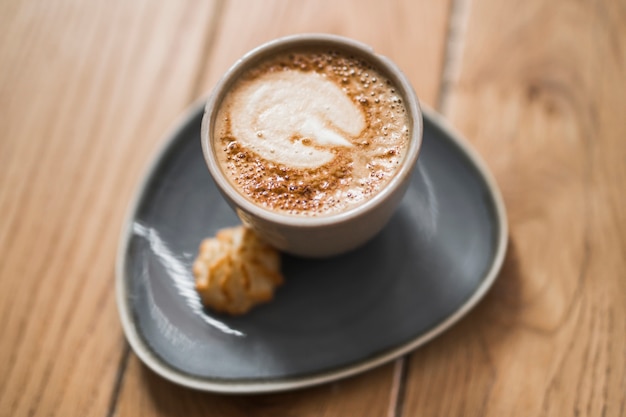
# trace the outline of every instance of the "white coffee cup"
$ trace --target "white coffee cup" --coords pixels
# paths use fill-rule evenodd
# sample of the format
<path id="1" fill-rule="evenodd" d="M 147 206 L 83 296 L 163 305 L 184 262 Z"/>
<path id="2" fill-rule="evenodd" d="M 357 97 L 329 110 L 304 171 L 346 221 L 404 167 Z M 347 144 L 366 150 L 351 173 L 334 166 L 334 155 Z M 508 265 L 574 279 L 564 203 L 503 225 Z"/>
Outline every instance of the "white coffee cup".
<path id="1" fill-rule="evenodd" d="M 401 200 L 409 184 L 412 171 L 416 163 L 421 146 L 423 129 L 422 116 L 417 97 L 407 78 L 394 63 L 385 57 L 374 53 L 372 48 L 359 42 L 335 35 L 321 34 L 301 34 L 273 40 L 254 49 L 243 56 L 229 69 L 214 88 L 207 102 L 202 123 L 201 138 L 203 153 L 210 172 L 223 196 L 234 209 L 244 224 L 250 227 L 269 243 L 284 252 L 307 257 L 326 257 L 341 254 L 364 244 L 380 231 L 388 221 Z M 398 95 L 402 98 L 409 120 L 409 143 L 405 156 L 396 172 L 380 191 L 363 203 L 340 213 L 321 216 L 295 216 L 266 208 L 246 198 L 231 184 L 220 166 L 215 152 L 213 128 L 220 105 L 226 94 L 243 73 L 263 60 L 287 50 L 321 47 L 337 50 L 362 58 L 374 66 L 395 85 Z"/>

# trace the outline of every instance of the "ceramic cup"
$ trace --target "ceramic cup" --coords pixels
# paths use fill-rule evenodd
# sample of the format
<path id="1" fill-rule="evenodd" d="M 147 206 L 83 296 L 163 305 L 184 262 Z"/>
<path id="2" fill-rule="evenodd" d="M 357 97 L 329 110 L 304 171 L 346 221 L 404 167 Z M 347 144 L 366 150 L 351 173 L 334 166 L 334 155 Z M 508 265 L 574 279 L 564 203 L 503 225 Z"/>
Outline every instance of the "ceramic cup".
<path id="1" fill-rule="evenodd" d="M 380 231 L 388 221 L 401 200 L 409 184 L 411 173 L 416 163 L 421 145 L 423 129 L 422 116 L 417 97 L 407 78 L 391 60 L 375 53 L 371 47 L 347 38 L 324 34 L 303 34 L 273 40 L 254 49 L 243 56 L 229 69 L 214 88 L 207 102 L 202 123 L 201 136 L 203 153 L 210 172 L 223 196 L 234 209 L 244 224 L 256 231 L 262 238 L 275 247 L 287 253 L 307 257 L 326 257 L 341 254 L 364 244 Z M 247 199 L 232 186 L 220 167 L 213 146 L 213 127 L 220 104 L 231 86 L 245 71 L 264 59 L 294 48 L 321 47 L 339 50 L 364 59 L 372 64 L 395 84 L 409 115 L 410 140 L 406 156 L 394 176 L 379 192 L 364 203 L 337 214 L 318 216 L 296 216 L 269 210 Z"/>

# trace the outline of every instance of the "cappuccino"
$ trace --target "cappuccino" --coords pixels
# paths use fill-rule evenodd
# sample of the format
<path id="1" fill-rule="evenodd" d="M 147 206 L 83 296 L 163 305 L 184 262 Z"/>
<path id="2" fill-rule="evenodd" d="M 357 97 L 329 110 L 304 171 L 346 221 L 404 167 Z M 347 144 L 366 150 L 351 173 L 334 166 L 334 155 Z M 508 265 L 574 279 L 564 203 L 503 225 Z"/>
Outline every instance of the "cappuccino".
<path id="1" fill-rule="evenodd" d="M 391 81 L 363 58 L 334 50 L 320 49 L 291 50 L 268 58 L 244 72 L 233 84 L 219 106 L 213 129 L 213 144 L 220 168 L 237 191 L 256 204 L 269 210 L 300 216 L 322 216 L 340 213 L 362 204 L 382 190 L 399 168 L 406 154 L 410 139 L 410 123 L 402 98 Z"/>

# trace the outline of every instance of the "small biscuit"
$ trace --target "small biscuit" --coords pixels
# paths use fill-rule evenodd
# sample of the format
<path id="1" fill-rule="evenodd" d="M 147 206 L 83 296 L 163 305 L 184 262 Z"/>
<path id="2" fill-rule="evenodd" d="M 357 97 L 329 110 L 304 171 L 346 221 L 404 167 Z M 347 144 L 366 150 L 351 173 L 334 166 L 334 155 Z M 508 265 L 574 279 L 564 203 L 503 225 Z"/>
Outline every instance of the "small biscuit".
<path id="1" fill-rule="evenodd" d="M 215 238 L 208 238 L 201 243 L 198 255 L 193 265 L 196 288 L 205 306 L 219 312 L 235 315 L 244 314 L 257 304 L 270 301 L 277 286 L 283 283 L 283 278 L 280 272 L 280 253 L 264 242 L 250 229 L 242 226 L 231 228 L 223 229 L 218 232 Z"/>

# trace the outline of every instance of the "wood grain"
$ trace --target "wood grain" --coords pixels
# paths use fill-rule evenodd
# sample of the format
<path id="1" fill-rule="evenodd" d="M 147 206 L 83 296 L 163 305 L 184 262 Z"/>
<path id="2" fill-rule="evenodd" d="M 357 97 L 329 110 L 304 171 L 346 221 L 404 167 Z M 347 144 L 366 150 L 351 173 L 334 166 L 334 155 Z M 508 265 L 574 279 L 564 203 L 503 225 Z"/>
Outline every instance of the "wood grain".
<path id="1" fill-rule="evenodd" d="M 0 416 L 50 415 L 105 416 L 108 410 L 125 344 L 115 308 L 113 267 L 119 230 L 125 208 L 141 171 L 164 130 L 190 101 L 199 59 L 204 46 L 213 2 L 163 2 L 156 8 L 151 1 L 57 1 L 53 2 L 15 1 L 0 3 L 0 107 L 0 254 L 0 396 Z"/>
<path id="2" fill-rule="evenodd" d="M 487 161 L 502 188 L 509 215 L 511 238 L 504 269 L 487 299 L 457 327 L 410 357 L 403 415 L 526 416 L 617 416 L 625 414 L 626 370 L 626 257 L 626 226 L 624 190 L 626 159 L 624 111 L 626 104 L 626 9 L 623 2 L 526 1 L 513 4 L 490 0 L 476 0 L 467 7 L 468 26 L 461 50 L 460 66 L 447 99 L 448 117 L 467 135 Z"/>
<path id="3" fill-rule="evenodd" d="M 0 2 L 0 291 L 0 416 L 196 416 L 205 415 L 382 416 L 626 416 L 626 217 L 624 187 L 626 180 L 626 82 L 626 4 L 620 0 L 543 1 L 447 0 L 442 2 L 351 0 L 250 1 L 240 0 L 112 0 L 108 2 L 64 0 L 7 0 Z M 441 103 L 447 116 L 484 156 L 502 189 L 508 209 L 511 234 L 504 270 L 487 298 L 459 324 L 403 361 L 339 382 L 285 394 L 257 396 L 219 396 L 188 390 L 167 382 L 144 367 L 124 342 L 115 307 L 113 266 L 119 230 L 128 201 L 162 135 L 189 103 L 209 91 L 223 71 L 248 49 L 284 34 L 327 31 L 364 41 L 399 63 L 426 104 Z"/>
<path id="4" fill-rule="evenodd" d="M 371 44 L 375 50 L 396 60 L 412 81 L 421 99 L 428 103 L 436 103 L 444 52 L 448 7 L 448 2 L 433 3 L 401 1 L 391 3 L 355 0 L 337 2 L 333 0 L 288 2 L 278 0 L 259 2 L 232 0 L 225 3 L 213 45 L 208 51 L 198 94 L 208 91 L 227 68 L 244 53 L 267 40 L 293 33 L 312 32 L 324 32 L 340 34 Z M 360 376 L 336 383 L 286 394 L 257 397 L 222 396 L 200 393 L 177 388 L 143 369 L 133 356 L 123 382 L 117 410 L 119 417 L 141 415 L 175 415 L 182 413 L 188 416 L 213 415 L 227 416 L 256 415 L 339 416 L 343 415 L 366 416 L 379 416 L 394 413 L 398 371 L 392 364 Z"/>

